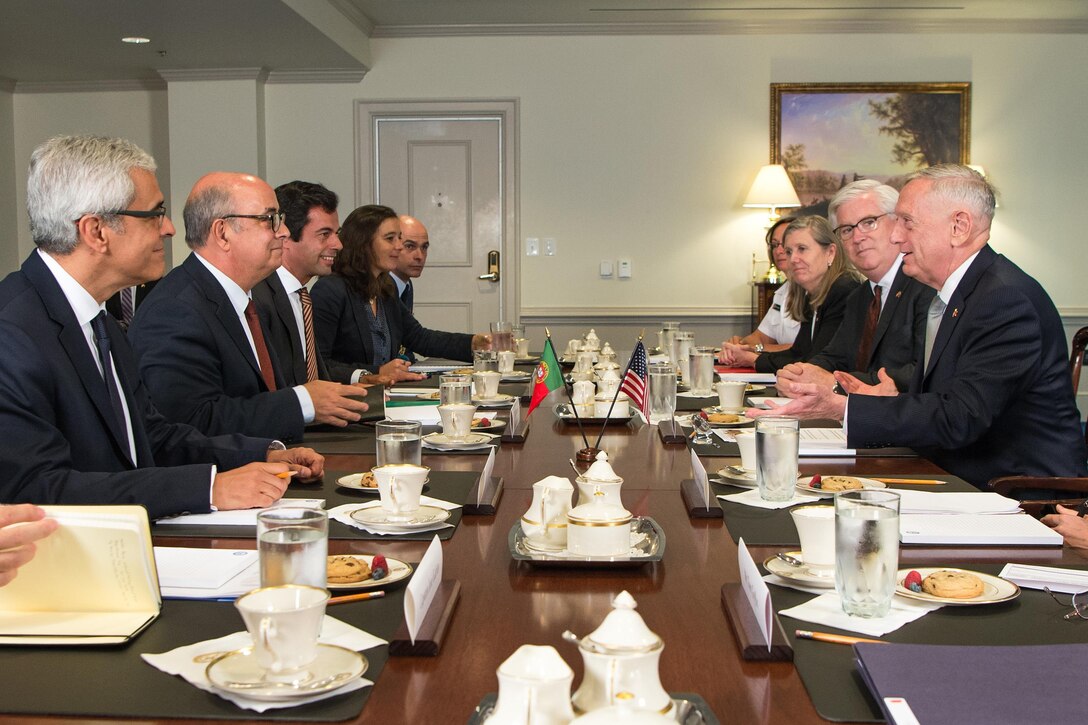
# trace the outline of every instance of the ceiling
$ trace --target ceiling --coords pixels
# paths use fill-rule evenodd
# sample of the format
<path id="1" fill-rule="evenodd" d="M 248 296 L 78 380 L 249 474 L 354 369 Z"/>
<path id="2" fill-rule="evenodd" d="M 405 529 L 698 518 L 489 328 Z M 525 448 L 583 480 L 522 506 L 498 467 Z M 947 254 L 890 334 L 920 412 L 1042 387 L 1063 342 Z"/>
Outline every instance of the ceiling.
<path id="1" fill-rule="evenodd" d="M 176 76 L 240 69 L 267 72 L 269 82 L 318 79 L 357 82 L 370 69 L 370 38 L 458 35 L 635 34 L 676 33 L 983 32 L 1088 33 L 1088 0 L 715 0 L 156 0 L 0 0 L 0 80 L 5 87 L 28 91 L 102 82 L 162 84 L 162 71 Z M 152 41 L 141 45 L 122 44 L 121 36 L 143 35 Z"/>

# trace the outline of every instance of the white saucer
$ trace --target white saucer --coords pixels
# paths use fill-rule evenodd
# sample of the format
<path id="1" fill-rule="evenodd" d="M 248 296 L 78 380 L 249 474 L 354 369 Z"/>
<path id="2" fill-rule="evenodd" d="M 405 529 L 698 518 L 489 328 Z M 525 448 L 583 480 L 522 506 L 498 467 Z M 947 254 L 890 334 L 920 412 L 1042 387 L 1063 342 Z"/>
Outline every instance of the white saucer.
<path id="1" fill-rule="evenodd" d="M 484 416 L 477 416 L 477 418 L 487 418 L 489 421 L 489 425 L 472 425 L 472 432 L 485 432 L 489 431 L 500 430 L 506 426 L 506 421 L 492 417 Z"/>
<path id="2" fill-rule="evenodd" d="M 461 440 L 453 440 L 444 434 L 435 432 L 423 435 L 422 440 L 424 446 L 440 450 L 476 450 L 489 445 L 498 435 L 480 432 L 470 432 Z"/>
<path id="3" fill-rule="evenodd" d="M 529 371 L 515 371 L 517 370 L 507 373 L 501 373 L 500 382 L 522 382 L 527 380 L 531 377 L 533 373 Z"/>
<path id="4" fill-rule="evenodd" d="M 267 672 L 258 665 L 252 647 L 227 653 L 212 661 L 205 670 L 208 681 L 215 690 L 261 701 L 280 701 L 312 696 L 334 691 L 359 678 L 368 668 L 368 661 L 362 654 L 339 646 L 318 643 L 318 657 L 305 668 L 309 676 L 305 681 L 297 685 L 269 681 L 265 679 Z M 317 688 L 312 685 L 322 681 L 327 681 Z"/>
<path id="5" fill-rule="evenodd" d="M 377 486 L 372 487 L 364 486 L 361 483 L 364 473 L 355 473 L 343 476 L 337 479 L 337 485 L 346 488 L 375 495 L 379 493 Z"/>
<path id="6" fill-rule="evenodd" d="M 900 596 L 920 601 L 958 606 L 999 603 L 1018 598 L 1021 588 L 1015 583 L 1006 579 L 976 571 L 947 567 L 918 567 L 914 569 L 923 579 L 933 573 L 940 571 L 955 571 L 973 574 L 982 581 L 984 589 L 983 594 L 970 598 L 941 597 L 924 592 L 915 592 L 904 586 L 903 581 L 911 569 L 900 569 L 897 573 L 895 593 Z"/>
<path id="7" fill-rule="evenodd" d="M 480 408 L 503 408 L 511 406 L 515 400 L 515 396 L 500 393 L 492 397 L 486 398 L 472 397 L 472 403 L 476 405 Z"/>
<path id="8" fill-rule="evenodd" d="M 377 589 L 401 581 L 411 575 L 412 571 L 411 565 L 398 559 L 387 557 L 386 559 L 389 569 L 385 577 L 381 579 L 368 579 L 360 582 L 346 583 L 327 583 L 326 588 L 330 590 L 344 590 Z M 353 554 L 340 556 L 347 556 L 364 561 L 370 566 L 374 557 L 370 555 Z M 330 555 L 329 559 L 334 558 Z"/>
<path id="9" fill-rule="evenodd" d="M 406 521 L 391 519 L 389 513 L 379 506 L 357 509 L 350 514 L 352 519 L 366 526 L 378 529 L 384 529 L 399 533 L 408 532 L 413 530 L 427 528 L 446 521 L 451 515 L 450 511 L 433 506 L 421 505 L 418 511 L 413 514 L 411 519 Z"/>
<path id="10" fill-rule="evenodd" d="M 809 586 L 821 588 L 835 588 L 834 568 L 828 569 L 829 575 L 818 575 L 811 573 L 806 566 L 794 566 L 772 555 L 762 563 L 764 567 L 768 572 L 785 579 Z M 791 556 L 800 560 L 803 558 L 800 551 L 785 552 Z"/>
<path id="11" fill-rule="evenodd" d="M 731 465 L 717 471 L 717 474 L 728 481 L 755 485 L 757 482 L 757 473 L 755 470 L 743 469 L 741 467 Z"/>

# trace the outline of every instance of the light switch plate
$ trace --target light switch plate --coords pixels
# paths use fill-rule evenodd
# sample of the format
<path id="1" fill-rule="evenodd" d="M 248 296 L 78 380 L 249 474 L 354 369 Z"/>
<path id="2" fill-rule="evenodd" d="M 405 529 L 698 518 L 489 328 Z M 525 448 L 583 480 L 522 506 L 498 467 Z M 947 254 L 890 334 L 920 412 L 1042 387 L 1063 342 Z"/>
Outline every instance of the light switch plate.
<path id="1" fill-rule="evenodd" d="M 555 238 L 543 238 L 543 252 L 544 256 L 555 256 L 557 252 L 557 243 Z"/>
<path id="2" fill-rule="evenodd" d="M 613 262 L 610 260 L 601 260 L 599 267 L 599 273 L 601 278 L 610 278 L 613 274 Z"/>
<path id="3" fill-rule="evenodd" d="M 539 256 L 540 252 L 540 243 L 539 238 L 532 238 L 526 238 L 525 251 L 526 256 Z"/>

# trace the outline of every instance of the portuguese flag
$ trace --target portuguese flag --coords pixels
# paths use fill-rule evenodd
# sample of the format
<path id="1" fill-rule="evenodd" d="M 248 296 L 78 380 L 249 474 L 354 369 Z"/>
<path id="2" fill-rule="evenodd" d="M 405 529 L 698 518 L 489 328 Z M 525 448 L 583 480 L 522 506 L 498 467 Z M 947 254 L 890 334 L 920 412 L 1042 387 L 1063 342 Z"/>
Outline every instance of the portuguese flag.
<path id="1" fill-rule="evenodd" d="M 564 384 L 561 369 L 550 338 L 548 337 L 539 363 L 533 376 L 534 382 L 531 399 L 526 416 L 530 415 L 543 399 L 551 392 Z"/>

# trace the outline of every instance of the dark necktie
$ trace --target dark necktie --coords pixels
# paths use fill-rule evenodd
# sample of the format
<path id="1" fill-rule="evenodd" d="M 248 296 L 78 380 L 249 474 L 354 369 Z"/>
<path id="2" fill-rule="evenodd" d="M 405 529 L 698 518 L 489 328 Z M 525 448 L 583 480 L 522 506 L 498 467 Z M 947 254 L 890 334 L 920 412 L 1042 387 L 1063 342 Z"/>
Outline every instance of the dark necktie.
<path id="1" fill-rule="evenodd" d="M 881 303 L 882 287 L 878 285 L 874 288 L 872 299 L 867 314 L 857 354 L 855 365 L 855 370 L 865 370 L 868 363 L 873 340 L 881 311 Z"/>
<path id="2" fill-rule="evenodd" d="M 106 313 L 102 311 L 92 319 L 92 327 L 105 382 L 119 430 L 125 433 L 127 440 L 127 434 L 122 399 L 113 371 L 111 352 L 111 346 L 106 325 Z"/>
<path id="3" fill-rule="evenodd" d="M 273 367 L 258 316 L 254 302 L 250 299 L 245 309 L 245 317 L 251 333 L 257 354 L 257 359 L 260 370 L 261 376 L 269 391 L 276 391 Z"/>
<path id="4" fill-rule="evenodd" d="M 317 357 L 313 325 L 312 301 L 307 288 L 303 285 L 298 291 L 301 304 L 304 330 L 305 346 L 305 356 L 307 372 L 307 383 L 318 379 Z"/>
<path id="5" fill-rule="evenodd" d="M 123 329 L 127 330 L 133 318 L 134 312 L 134 293 L 132 287 L 125 287 L 120 290 L 120 303 L 122 315 L 120 322 Z"/>
<path id="6" fill-rule="evenodd" d="M 409 279 L 401 295 L 401 300 L 410 312 L 413 312 L 413 304 L 414 300 L 412 282 Z"/>

